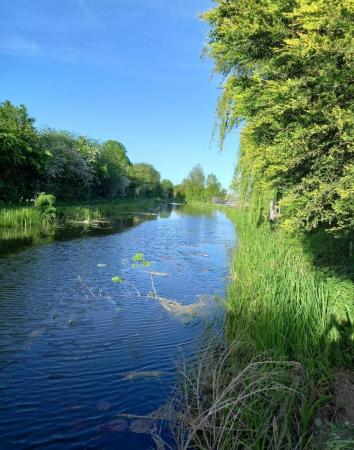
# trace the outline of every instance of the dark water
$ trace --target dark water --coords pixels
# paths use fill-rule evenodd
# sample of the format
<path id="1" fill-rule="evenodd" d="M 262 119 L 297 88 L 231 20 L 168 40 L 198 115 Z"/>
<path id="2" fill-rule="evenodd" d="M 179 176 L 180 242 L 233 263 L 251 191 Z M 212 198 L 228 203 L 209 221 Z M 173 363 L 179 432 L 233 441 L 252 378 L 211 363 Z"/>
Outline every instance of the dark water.
<path id="1" fill-rule="evenodd" d="M 143 449 L 154 448 L 150 436 L 138 433 L 140 424 L 146 426 L 150 423 L 137 422 L 132 418 L 121 418 L 120 414 L 143 416 L 149 415 L 167 403 L 176 381 L 176 363 L 182 354 L 193 357 L 199 346 L 212 315 L 218 307 L 212 296 L 223 296 L 227 280 L 230 250 L 234 244 L 234 227 L 222 213 L 204 213 L 183 207 L 143 222 L 125 221 L 123 226 L 114 229 L 83 233 L 83 237 L 73 239 L 68 231 L 52 243 L 19 249 L 11 242 L 16 251 L 3 251 L 0 261 L 0 426 L 1 449 Z M 177 305 L 191 305 L 199 301 L 202 306 L 194 313 L 175 311 Z M 134 269 L 132 258 L 139 251 L 151 265 L 145 267 L 139 263 Z M 171 312 L 171 303 L 164 303 L 147 294 L 155 289 L 157 296 L 175 301 Z M 125 282 L 113 283 L 112 276 L 124 276 Z M 168 274 L 168 276 L 154 275 L 152 283 L 150 271 Z M 136 372 L 158 372 L 143 375 Z"/>

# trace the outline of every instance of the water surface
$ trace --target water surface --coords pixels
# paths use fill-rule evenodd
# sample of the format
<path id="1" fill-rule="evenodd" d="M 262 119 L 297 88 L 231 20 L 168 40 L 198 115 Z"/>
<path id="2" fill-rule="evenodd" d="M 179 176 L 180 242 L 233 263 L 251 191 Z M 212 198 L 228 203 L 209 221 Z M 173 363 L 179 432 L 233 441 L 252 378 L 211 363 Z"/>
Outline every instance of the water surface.
<path id="1" fill-rule="evenodd" d="M 24 242 L 20 246 L 3 242 L 0 269 L 0 435 L 3 449 L 147 449 L 153 447 L 149 435 L 136 433 L 139 429 L 133 418 L 113 422 L 123 414 L 147 416 L 168 402 L 176 380 L 176 361 L 183 355 L 193 357 L 218 304 L 212 298 L 224 296 L 229 266 L 230 249 L 234 246 L 234 226 L 224 215 L 182 207 L 140 220 L 125 219 L 119 227 L 75 233 L 63 230 L 47 242 Z M 151 295 L 155 292 L 157 296 L 182 305 L 192 305 L 200 301 L 206 304 L 194 314 L 176 314 Z M 131 259 L 139 251 L 150 264 L 145 266 Z M 125 278 L 121 284 L 111 281 L 114 276 Z"/>

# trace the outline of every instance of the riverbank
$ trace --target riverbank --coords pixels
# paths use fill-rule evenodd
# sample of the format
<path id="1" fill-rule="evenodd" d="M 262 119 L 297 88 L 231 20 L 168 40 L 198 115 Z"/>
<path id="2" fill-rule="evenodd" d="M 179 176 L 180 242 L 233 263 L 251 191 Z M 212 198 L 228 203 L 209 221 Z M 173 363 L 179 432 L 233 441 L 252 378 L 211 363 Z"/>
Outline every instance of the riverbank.
<path id="1" fill-rule="evenodd" d="M 268 221 L 261 217 L 258 221 L 249 211 L 225 208 L 224 212 L 235 224 L 238 236 L 237 245 L 232 262 L 226 307 L 227 311 L 225 342 L 210 345 L 208 350 L 184 376 L 177 407 L 187 412 L 183 425 L 188 428 L 188 435 L 181 448 L 187 449 L 190 442 L 196 443 L 196 448 L 208 448 L 209 442 L 217 442 L 221 449 L 308 449 L 312 448 L 349 449 L 354 445 L 353 390 L 353 333 L 354 311 L 353 296 L 354 290 L 352 264 L 348 243 L 319 234 L 310 237 L 290 235 L 279 228 L 270 228 Z"/>
<path id="2" fill-rule="evenodd" d="M 156 199 L 134 200 L 136 199 L 122 199 L 111 201 L 93 201 L 80 203 L 62 204 L 58 203 L 56 206 L 56 216 L 50 220 L 36 208 L 32 205 L 28 206 L 6 206 L 0 207 L 0 227 L 5 228 L 23 228 L 40 227 L 43 229 L 48 228 L 55 224 L 76 223 L 74 222 L 89 223 L 103 221 L 110 221 L 121 216 L 122 213 L 147 212 L 154 212 L 160 202 Z"/>

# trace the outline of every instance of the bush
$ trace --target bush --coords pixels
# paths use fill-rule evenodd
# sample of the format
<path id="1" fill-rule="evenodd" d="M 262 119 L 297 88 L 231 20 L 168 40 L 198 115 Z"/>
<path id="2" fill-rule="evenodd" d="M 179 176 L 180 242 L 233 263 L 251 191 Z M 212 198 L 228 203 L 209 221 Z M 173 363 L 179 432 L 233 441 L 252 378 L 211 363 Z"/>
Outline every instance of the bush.
<path id="1" fill-rule="evenodd" d="M 56 215 L 56 210 L 55 205 L 56 199 L 54 195 L 43 193 L 42 191 L 36 199 L 34 205 L 37 210 L 43 215 L 49 218 L 54 218 Z"/>

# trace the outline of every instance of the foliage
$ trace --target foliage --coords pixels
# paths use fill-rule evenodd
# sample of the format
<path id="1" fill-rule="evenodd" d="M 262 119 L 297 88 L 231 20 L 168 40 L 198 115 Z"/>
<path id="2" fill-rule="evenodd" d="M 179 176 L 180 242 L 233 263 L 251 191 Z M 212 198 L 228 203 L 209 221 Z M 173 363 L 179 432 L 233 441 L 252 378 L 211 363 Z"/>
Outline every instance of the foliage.
<path id="1" fill-rule="evenodd" d="M 124 282 L 126 280 L 123 277 L 119 276 L 113 276 L 112 279 L 113 282 L 118 283 L 119 283 L 119 284 Z"/>
<path id="2" fill-rule="evenodd" d="M 167 179 L 163 179 L 160 184 L 161 186 L 161 197 L 164 199 L 172 199 L 174 196 L 174 187 L 173 183 L 169 180 Z"/>
<path id="3" fill-rule="evenodd" d="M 49 218 L 55 218 L 56 212 L 55 204 L 56 200 L 55 196 L 51 194 L 47 194 L 43 192 L 39 194 L 39 195 L 36 199 L 34 204 L 35 208 L 39 210 L 41 214 Z"/>
<path id="4" fill-rule="evenodd" d="M 45 181 L 44 186 L 45 190 L 55 195 L 58 200 L 82 200 L 90 196 L 94 177 L 94 172 L 88 156 L 88 151 L 89 143 L 76 136 L 71 133 L 64 131 L 58 131 L 47 129 L 40 134 L 41 146 L 51 152 L 51 157 L 47 164 Z M 84 142 L 84 151 L 81 151 Z"/>
<path id="5" fill-rule="evenodd" d="M 206 179 L 205 190 L 205 196 L 208 201 L 212 200 L 212 198 L 219 197 L 225 197 L 226 193 L 226 192 L 222 187 L 215 174 L 209 174 Z"/>
<path id="6" fill-rule="evenodd" d="M 151 197 L 159 195 L 160 181 L 160 174 L 152 165 L 145 163 L 138 163 L 134 164 L 130 173 L 132 177 L 132 181 L 134 189 L 134 194 L 138 197 Z"/>
<path id="7" fill-rule="evenodd" d="M 26 108 L 22 104 L 18 107 L 12 105 L 8 100 L 0 104 L 0 170 L 1 174 L 0 183 L 0 202 L 14 202 L 31 200 L 34 196 L 38 188 L 43 168 L 48 156 L 39 144 L 38 136 L 34 126 L 34 119 L 29 116 Z"/>
<path id="8" fill-rule="evenodd" d="M 118 195 L 122 196 L 126 195 L 127 190 L 131 182 L 128 176 L 128 172 L 131 164 L 127 156 L 125 147 L 117 141 L 110 140 L 101 145 L 96 161 L 97 179 L 97 185 L 95 189 L 95 193 L 100 196 L 105 197 L 112 198 Z"/>
<path id="9" fill-rule="evenodd" d="M 49 128 L 39 131 L 34 126 L 34 119 L 29 116 L 24 106 L 15 107 L 8 100 L 0 105 L 0 167 L 1 171 L 0 188 L 0 202 L 11 202 L 32 201 L 42 191 L 52 194 L 60 201 L 81 201 L 96 198 L 112 199 L 135 196 L 139 198 L 156 197 L 171 198 L 173 194 L 173 184 L 167 180 L 160 184 L 160 175 L 153 166 L 144 163 L 132 165 L 128 157 L 126 148 L 119 141 L 109 140 L 102 143 L 85 136 L 77 135 L 71 132 L 54 130 Z"/>
<path id="10" fill-rule="evenodd" d="M 183 180 L 182 185 L 177 188 L 176 191 L 180 195 L 185 197 L 188 202 L 195 201 L 211 201 L 213 197 L 225 197 L 225 192 L 217 178 L 214 174 L 209 174 L 206 178 L 204 172 L 204 171 L 201 165 L 196 165 L 191 171 L 188 176 L 188 177 Z"/>
<path id="11" fill-rule="evenodd" d="M 151 264 L 151 262 L 146 260 L 144 254 L 140 252 L 138 252 L 132 258 L 132 260 L 136 262 L 132 264 L 133 269 L 139 265 L 143 267 L 149 267 Z"/>
<path id="12" fill-rule="evenodd" d="M 313 230 L 323 228 L 341 235 L 353 232 L 354 202 L 351 192 L 354 182 L 353 159 L 353 63 L 352 40 L 354 9 L 352 0 L 313 1 L 309 0 L 244 1 L 240 0 L 217 0 L 217 6 L 205 14 L 204 18 L 210 25 L 208 52 L 215 62 L 215 70 L 225 77 L 218 112 L 220 120 L 221 141 L 229 130 L 246 120 L 239 166 L 241 177 L 248 176 L 248 182 L 268 191 L 270 197 L 276 197 L 281 201 L 283 216 L 288 229 Z"/>

